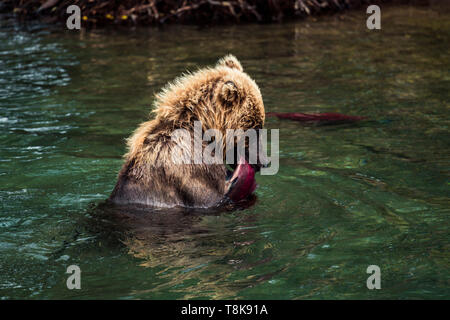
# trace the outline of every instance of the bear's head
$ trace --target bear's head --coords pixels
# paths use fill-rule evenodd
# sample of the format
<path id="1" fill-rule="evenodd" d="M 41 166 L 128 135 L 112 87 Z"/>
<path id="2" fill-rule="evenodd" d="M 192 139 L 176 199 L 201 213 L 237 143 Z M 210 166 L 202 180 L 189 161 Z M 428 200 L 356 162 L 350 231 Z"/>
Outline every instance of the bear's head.
<path id="1" fill-rule="evenodd" d="M 233 138 L 236 146 L 238 138 L 227 136 L 227 129 L 241 130 L 245 133 L 249 129 L 256 129 L 257 139 L 256 151 L 261 148 L 258 129 L 262 129 L 265 121 L 265 111 L 261 93 L 256 83 L 243 70 L 241 63 L 232 55 L 228 55 L 223 58 L 213 67 L 205 68 L 193 73 L 182 76 L 166 86 L 156 97 L 154 112 L 156 113 L 156 118 L 162 122 L 169 123 L 169 127 L 176 129 L 192 129 L 195 121 L 200 121 L 203 131 L 214 129 L 221 131 L 222 137 L 224 161 L 227 151 L 225 142 Z M 262 157 L 262 153 L 258 153 L 256 164 L 252 163 L 253 169 L 258 171 L 261 166 L 267 163 L 267 159 Z M 231 167 L 235 168 L 238 162 L 236 149 L 233 153 L 235 158 Z M 245 139 L 245 156 L 248 163 L 248 140 Z"/>
<path id="2" fill-rule="evenodd" d="M 160 93 L 156 95 L 155 107 L 154 111 L 159 119 L 163 119 L 172 123 L 174 128 L 192 127 L 194 121 L 201 121 L 203 130 L 218 129 L 225 134 L 227 129 L 260 129 L 264 126 L 265 114 L 263 100 L 257 84 L 245 73 L 239 61 L 232 55 L 228 55 L 218 61 L 215 67 L 201 69 L 194 73 L 185 75 L 176 79 L 173 83 L 168 84 Z"/>

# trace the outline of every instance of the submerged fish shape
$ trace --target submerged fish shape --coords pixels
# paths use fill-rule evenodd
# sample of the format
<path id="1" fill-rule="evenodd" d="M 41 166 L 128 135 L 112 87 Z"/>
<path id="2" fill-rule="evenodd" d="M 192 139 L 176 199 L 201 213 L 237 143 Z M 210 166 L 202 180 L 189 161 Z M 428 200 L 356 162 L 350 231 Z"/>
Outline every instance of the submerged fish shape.
<path id="1" fill-rule="evenodd" d="M 267 112 L 265 116 L 272 117 L 276 117 L 282 119 L 287 119 L 302 122 L 311 122 L 325 124 L 353 123 L 365 119 L 365 117 L 348 115 L 337 113 L 289 113 L 271 112 Z"/>

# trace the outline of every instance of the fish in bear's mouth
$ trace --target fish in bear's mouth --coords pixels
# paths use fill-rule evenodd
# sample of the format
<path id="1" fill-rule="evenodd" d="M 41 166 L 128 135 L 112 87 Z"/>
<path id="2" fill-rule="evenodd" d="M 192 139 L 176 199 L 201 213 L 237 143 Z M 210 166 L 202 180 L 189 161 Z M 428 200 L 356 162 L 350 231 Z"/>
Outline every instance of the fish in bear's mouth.
<path id="1" fill-rule="evenodd" d="M 238 164 L 231 166 L 227 168 L 226 187 L 226 192 L 225 196 L 233 202 L 237 202 L 246 198 L 253 193 L 257 186 L 255 179 L 255 172 L 260 170 L 261 164 L 254 165 L 249 164 L 245 158 L 246 157 L 242 157 Z"/>

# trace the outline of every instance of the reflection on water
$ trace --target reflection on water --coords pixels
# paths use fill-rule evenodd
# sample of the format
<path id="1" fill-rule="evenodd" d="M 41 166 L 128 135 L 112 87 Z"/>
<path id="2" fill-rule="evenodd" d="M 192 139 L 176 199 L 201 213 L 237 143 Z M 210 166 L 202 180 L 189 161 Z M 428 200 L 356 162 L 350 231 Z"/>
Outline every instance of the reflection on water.
<path id="1" fill-rule="evenodd" d="M 448 298 L 449 240 L 447 226 L 449 207 L 448 187 L 449 143 L 449 48 L 450 13 L 448 8 L 410 7 L 385 7 L 382 12 L 382 31 L 367 31 L 364 12 L 287 24 L 232 26 L 203 29 L 176 25 L 165 29 L 103 30 L 89 32 L 49 31 L 38 24 L 26 32 L 9 23 L 0 28 L 0 240 L 0 296 L 4 298 L 144 298 L 161 299 L 184 298 L 272 298 L 276 299 L 359 298 Z M 364 116 L 370 119 L 353 125 L 313 126 L 268 118 L 266 128 L 280 128 L 280 170 L 276 176 L 258 176 L 257 200 L 249 207 L 219 212 L 112 207 L 103 202 L 110 194 L 122 162 L 126 138 L 149 113 L 154 93 L 180 73 L 210 64 L 226 53 L 234 53 L 261 88 L 267 112 L 338 112 Z M 75 263 L 82 269 L 82 291 L 67 290 L 65 269 Z M 366 287 L 366 267 L 373 264 L 381 267 L 382 291 L 369 291 Z"/>
<path id="2" fill-rule="evenodd" d="M 159 285 L 135 291 L 134 295 L 153 293 L 169 288 L 184 288 L 183 282 L 195 279 L 198 292 L 186 295 L 185 298 L 195 298 L 199 293 L 205 297 L 223 298 L 236 296 L 238 288 L 244 288 L 254 283 L 244 280 L 236 281 L 231 285 L 225 281 L 233 270 L 246 270 L 257 264 L 267 262 L 270 256 L 250 264 L 236 258 L 241 254 L 245 254 L 247 247 L 256 241 L 254 232 L 256 215 L 248 216 L 238 224 L 227 216 L 228 210 L 199 210 L 178 208 L 166 209 L 150 209 L 146 207 L 117 206 L 103 203 L 92 212 L 93 220 L 86 221 L 87 228 L 100 239 L 108 239 L 114 246 L 119 242 L 126 246 L 128 253 L 140 260 L 139 265 L 158 270 L 157 275 L 166 281 Z M 202 275 L 203 271 L 210 265 L 215 265 L 213 274 Z M 247 234 L 251 235 L 252 241 L 246 241 Z M 250 207 L 255 200 L 245 204 Z M 272 276 L 268 274 L 266 278 Z"/>

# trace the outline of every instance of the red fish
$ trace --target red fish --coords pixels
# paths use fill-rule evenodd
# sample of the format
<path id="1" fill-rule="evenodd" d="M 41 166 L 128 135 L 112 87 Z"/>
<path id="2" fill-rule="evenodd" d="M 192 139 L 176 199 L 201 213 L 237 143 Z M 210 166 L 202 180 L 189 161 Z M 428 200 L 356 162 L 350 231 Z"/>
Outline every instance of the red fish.
<path id="1" fill-rule="evenodd" d="M 253 168 L 245 159 L 241 159 L 237 167 L 234 171 L 232 176 L 227 182 L 227 189 L 229 190 L 226 195 L 229 199 L 235 202 L 239 201 L 246 198 L 253 193 L 257 186 L 255 179 L 255 172 Z"/>

